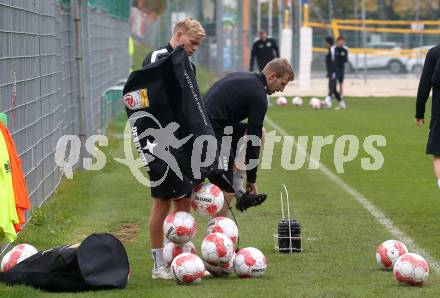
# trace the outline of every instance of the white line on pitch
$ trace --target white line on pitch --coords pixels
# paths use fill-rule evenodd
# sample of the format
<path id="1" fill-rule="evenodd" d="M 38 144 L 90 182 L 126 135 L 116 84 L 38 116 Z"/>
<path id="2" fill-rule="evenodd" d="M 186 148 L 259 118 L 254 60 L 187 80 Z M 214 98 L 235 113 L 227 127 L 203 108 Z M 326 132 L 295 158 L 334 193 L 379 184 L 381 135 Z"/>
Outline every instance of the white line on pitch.
<path id="1" fill-rule="evenodd" d="M 402 232 L 381 210 L 371 203 L 371 202 L 355 189 L 346 183 L 321 162 L 311 157 L 305 149 L 297 144 L 297 143 L 294 139 L 293 144 L 301 153 L 305 155 L 307 160 L 319 164 L 319 170 L 325 174 L 328 178 L 357 200 L 364 208 L 368 210 L 373 217 L 381 224 L 398 240 L 403 242 L 414 251 L 420 254 L 427 260 L 430 267 L 434 269 L 438 273 L 440 273 L 440 263 L 431 256 L 423 249 L 417 246 L 414 240 Z M 267 116 L 266 115 L 265 121 L 283 136 L 288 136 L 287 132 Z"/>

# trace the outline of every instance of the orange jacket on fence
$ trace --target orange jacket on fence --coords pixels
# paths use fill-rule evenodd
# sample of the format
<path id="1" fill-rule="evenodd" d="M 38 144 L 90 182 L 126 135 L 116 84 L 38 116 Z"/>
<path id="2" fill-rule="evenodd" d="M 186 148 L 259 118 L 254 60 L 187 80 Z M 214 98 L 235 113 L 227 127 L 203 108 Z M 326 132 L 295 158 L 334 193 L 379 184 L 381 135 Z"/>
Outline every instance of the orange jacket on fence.
<path id="1" fill-rule="evenodd" d="M 14 225 L 15 229 L 17 232 L 21 230 L 21 225 L 26 222 L 25 211 L 31 207 L 24 177 L 21 164 L 21 161 L 17 153 L 14 142 L 11 135 L 6 127 L 5 128 L 1 122 L 0 125 L 0 129 L 5 141 L 9 155 L 12 176 L 12 180 L 14 195 L 16 209 L 19 219 L 19 224 Z"/>

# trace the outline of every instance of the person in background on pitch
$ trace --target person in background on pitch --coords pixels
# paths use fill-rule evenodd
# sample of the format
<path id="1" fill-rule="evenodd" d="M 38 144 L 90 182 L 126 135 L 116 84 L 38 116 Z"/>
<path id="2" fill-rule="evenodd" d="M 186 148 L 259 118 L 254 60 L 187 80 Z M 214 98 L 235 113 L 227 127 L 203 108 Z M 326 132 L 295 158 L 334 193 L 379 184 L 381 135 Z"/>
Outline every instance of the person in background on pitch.
<path id="1" fill-rule="evenodd" d="M 278 46 L 274 38 L 269 38 L 267 33 L 264 29 L 259 32 L 259 38 L 253 44 L 251 51 L 250 66 L 249 70 L 253 72 L 255 57 L 257 61 L 258 70 L 261 72 L 269 61 L 279 57 L 279 51 Z"/>
<path id="2" fill-rule="evenodd" d="M 433 156 L 433 164 L 434 172 L 437 182 L 438 187 L 440 188 L 440 44 L 435 47 L 430 49 L 427 54 L 419 84 L 417 95 L 415 121 L 418 126 L 423 126 L 424 122 L 425 106 L 432 88 L 432 105 L 431 118 L 426 153 Z"/>
<path id="3" fill-rule="evenodd" d="M 232 136 L 232 141 L 230 150 L 219 157 L 224 159 L 227 164 L 227 171 L 222 175 L 209 177 L 210 181 L 220 187 L 223 191 L 226 202 L 217 216 L 226 216 L 235 192 L 238 192 L 237 197 L 236 208 L 241 211 L 260 204 L 266 199 L 266 195 L 258 194 L 256 181 L 257 175 L 257 167 L 252 167 L 246 171 L 247 180 L 245 193 L 239 193 L 240 186 L 234 177 L 233 168 L 239 141 L 246 133 L 247 141 L 252 137 L 258 141 L 247 143 L 245 158 L 246 166 L 250 161 L 254 163 L 258 161 L 261 143 L 263 123 L 267 110 L 267 95 L 279 91 L 283 91 L 288 82 L 294 80 L 294 73 L 287 59 L 276 58 L 267 63 L 261 73 L 239 72 L 230 73 L 215 83 L 207 92 L 204 98 L 205 107 L 219 145 L 220 147 L 224 136 Z M 247 119 L 247 123 L 241 122 Z"/>
<path id="4" fill-rule="evenodd" d="M 251 51 L 250 65 L 249 70 L 252 72 L 254 68 L 255 57 L 257 61 L 258 70 L 261 72 L 269 61 L 279 57 L 279 49 L 275 39 L 269 38 L 267 33 L 264 29 L 259 32 L 259 38 L 253 44 Z M 267 95 L 268 105 L 270 105 L 270 99 Z"/>
<path id="5" fill-rule="evenodd" d="M 190 212 L 191 208 L 191 198 L 192 190 L 194 186 L 192 182 L 186 180 L 182 181 L 179 178 L 175 179 L 172 178 L 171 172 L 159 186 L 150 188 L 153 199 L 153 204 L 150 215 L 149 228 L 152 254 L 154 265 L 152 272 L 152 279 L 172 279 L 172 276 L 165 264 L 163 257 L 163 244 L 164 238 L 163 227 L 163 223 L 171 208 L 171 203 L 173 203 L 175 211 L 183 211 Z M 182 45 L 189 57 L 195 53 L 205 37 L 205 32 L 201 24 L 196 20 L 192 18 L 184 18 L 176 23 L 170 42 L 166 46 L 152 52 L 147 55 L 143 62 L 143 67 L 167 56 L 178 46 Z M 171 194 L 171 189 L 177 190 L 176 193 Z M 195 66 L 191 63 L 192 68 L 195 74 Z M 149 172 L 150 176 L 155 174 Z"/>
<path id="6" fill-rule="evenodd" d="M 337 68 L 335 56 L 336 48 L 334 45 L 334 39 L 331 37 L 326 37 L 325 42 L 326 47 L 328 50 L 326 57 L 326 64 L 327 76 L 329 80 L 328 86 L 329 90 L 328 96 L 325 98 L 325 102 L 328 108 L 331 108 L 334 94 L 339 103 L 339 107 L 343 109 L 346 107 L 345 104 L 337 90 Z"/>
<path id="7" fill-rule="evenodd" d="M 347 107 L 343 98 L 343 86 L 345 71 L 345 65 L 348 61 L 348 56 L 349 54 L 348 47 L 345 46 L 346 41 L 344 37 L 343 36 L 339 36 L 336 41 L 335 51 L 336 73 L 336 78 L 338 83 L 339 81 L 339 92 L 341 99 L 339 106 L 335 109 L 343 109 Z"/>

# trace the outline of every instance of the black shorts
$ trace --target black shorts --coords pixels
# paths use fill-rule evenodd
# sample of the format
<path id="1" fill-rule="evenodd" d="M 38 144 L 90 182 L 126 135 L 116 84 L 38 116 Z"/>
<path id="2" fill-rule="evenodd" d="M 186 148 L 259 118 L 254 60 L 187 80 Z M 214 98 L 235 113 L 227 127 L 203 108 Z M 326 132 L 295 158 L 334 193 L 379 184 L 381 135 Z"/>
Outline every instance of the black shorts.
<path id="1" fill-rule="evenodd" d="M 427 144 L 426 153 L 432 155 L 436 156 L 440 156 L 440 119 L 432 118 L 430 124 L 428 140 Z"/>
<path id="2" fill-rule="evenodd" d="M 233 168 L 237 150 L 238 144 L 240 140 L 246 133 L 248 128 L 247 123 L 237 123 L 233 128 L 232 141 L 231 145 L 231 149 L 228 156 L 224 157 L 225 160 L 227 157 L 227 170 L 221 174 L 209 177 L 208 177 L 210 182 L 218 186 L 222 190 L 230 193 L 234 193 L 233 184 Z M 219 148 L 219 153 L 221 146 L 222 138 L 224 135 L 222 131 L 215 132 Z M 222 157 L 219 158 L 222 159 Z"/>
<path id="3" fill-rule="evenodd" d="M 344 70 L 337 70 L 336 73 L 336 78 L 339 83 L 343 83 L 345 74 L 344 75 Z"/>
<path id="4" fill-rule="evenodd" d="M 167 165 L 164 161 L 157 159 L 149 163 L 148 168 L 149 168 L 148 172 L 151 183 L 162 181 L 156 185 L 151 185 L 150 189 L 152 198 L 157 198 L 165 200 L 176 198 L 190 197 L 194 186 L 194 181 L 187 176 L 182 172 L 182 179 L 169 167 Z M 176 160 L 179 161 L 180 157 L 176 157 Z M 180 169 L 183 168 L 179 165 Z"/>

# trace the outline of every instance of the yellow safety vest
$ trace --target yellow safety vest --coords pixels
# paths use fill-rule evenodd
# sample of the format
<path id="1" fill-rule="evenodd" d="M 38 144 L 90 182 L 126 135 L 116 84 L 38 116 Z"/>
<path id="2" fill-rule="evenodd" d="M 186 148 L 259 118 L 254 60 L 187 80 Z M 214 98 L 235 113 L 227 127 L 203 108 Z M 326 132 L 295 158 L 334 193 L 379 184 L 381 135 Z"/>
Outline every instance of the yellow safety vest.
<path id="1" fill-rule="evenodd" d="M 17 224 L 19 221 L 15 206 L 14 194 L 13 190 L 12 179 L 9 155 L 3 134 L 0 133 L 0 244 L 5 239 L 9 242 L 13 242 L 17 237 L 16 232 L 14 228 L 14 224 Z"/>

